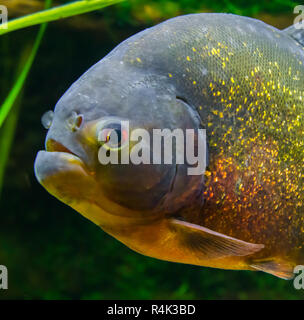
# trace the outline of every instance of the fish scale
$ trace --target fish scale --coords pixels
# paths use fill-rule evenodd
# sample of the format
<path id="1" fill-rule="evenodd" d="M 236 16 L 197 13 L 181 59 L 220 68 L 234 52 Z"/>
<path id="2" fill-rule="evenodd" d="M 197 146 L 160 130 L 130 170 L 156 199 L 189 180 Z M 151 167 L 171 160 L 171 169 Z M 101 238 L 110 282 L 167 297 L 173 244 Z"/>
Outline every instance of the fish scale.
<path id="1" fill-rule="evenodd" d="M 207 128 L 207 134 L 211 148 L 211 161 L 210 169 L 213 173 L 208 185 L 221 190 L 208 201 L 208 205 L 220 202 L 220 207 L 204 208 L 200 214 L 200 223 L 220 232 L 237 237 L 245 231 L 248 235 L 245 239 L 249 241 L 267 242 L 270 225 L 275 225 L 271 232 L 279 234 L 274 244 L 278 252 L 286 247 L 286 240 L 296 231 L 301 233 L 303 217 L 301 212 L 304 192 L 301 186 L 303 171 L 302 167 L 291 166 L 296 160 L 303 161 L 303 121 L 299 122 L 299 115 L 303 114 L 303 48 L 290 38 L 262 22 L 241 17 L 212 15 L 205 19 L 203 26 L 199 17 L 191 16 L 187 17 L 191 22 L 191 29 L 184 28 L 186 21 L 174 19 L 129 45 L 132 49 L 126 53 L 125 60 L 131 63 L 141 63 L 143 68 L 155 63 L 162 72 L 168 71 L 168 75 L 175 85 L 182 87 L 184 97 L 200 114 L 203 128 Z M 244 189 L 231 205 L 221 198 L 223 194 L 229 194 L 227 189 L 231 187 L 231 179 L 246 180 L 243 173 L 252 170 L 252 165 L 257 186 L 261 189 L 257 195 L 249 191 L 249 181 L 245 182 Z M 233 177 L 222 179 L 221 189 L 218 179 L 218 163 L 220 159 L 225 162 L 228 158 L 237 169 Z M 149 58 L 145 65 L 145 46 L 153 47 L 153 41 L 172 43 L 165 52 L 154 52 L 153 61 Z M 298 220 L 291 229 L 285 228 L 283 237 L 277 230 L 278 218 L 285 227 L 285 218 L 289 215 Z M 245 162 L 250 156 L 253 150 L 261 155 L 246 165 Z M 266 178 L 264 161 L 272 161 L 269 167 L 271 178 Z M 265 150 L 265 145 L 278 155 L 275 157 Z M 299 245 L 304 242 L 301 235 L 293 245 Z M 266 231 L 258 227 L 261 222 L 268 225 Z M 257 225 L 256 236 L 252 236 L 253 225 Z M 238 225 L 240 230 L 231 229 L 229 225 Z M 136 56 L 135 51 L 140 58 L 140 61 L 128 58 Z M 227 213 L 223 217 L 217 213 L 222 210 Z M 281 196 L 274 202 L 273 193 Z M 207 69 L 207 74 L 201 74 L 201 68 Z M 236 28 L 244 31 L 236 36 Z M 265 210 L 261 211 L 257 203 L 261 203 Z M 278 247 L 278 240 L 283 244 Z M 253 209 L 249 210 L 248 205 Z"/>

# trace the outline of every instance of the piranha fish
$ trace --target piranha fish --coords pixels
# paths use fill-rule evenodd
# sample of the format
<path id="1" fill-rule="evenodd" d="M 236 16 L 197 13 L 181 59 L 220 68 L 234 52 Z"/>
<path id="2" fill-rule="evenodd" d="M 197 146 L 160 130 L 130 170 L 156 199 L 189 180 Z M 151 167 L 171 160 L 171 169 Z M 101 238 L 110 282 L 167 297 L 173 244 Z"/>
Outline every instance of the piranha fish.
<path id="1" fill-rule="evenodd" d="M 124 41 L 77 80 L 60 99 L 55 108 L 42 118 L 47 127 L 46 150 L 38 153 L 35 162 L 35 173 L 38 180 L 48 192 L 99 226 L 106 232 L 138 253 L 159 259 L 181 263 L 225 269 L 263 271 L 284 279 L 292 279 L 294 267 L 304 262 L 304 31 L 294 25 L 282 31 L 255 19 L 229 14 L 207 14 L 203 13 L 176 17 L 141 32 Z M 117 126 L 117 121 L 129 121 L 131 133 L 137 128 L 152 129 L 205 129 L 207 140 L 207 168 L 200 176 L 186 174 L 190 164 L 162 164 L 101 164 L 98 160 L 98 150 L 102 147 L 98 138 L 98 130 L 105 127 L 120 138 L 111 147 L 111 151 L 120 153 L 127 138 Z"/>

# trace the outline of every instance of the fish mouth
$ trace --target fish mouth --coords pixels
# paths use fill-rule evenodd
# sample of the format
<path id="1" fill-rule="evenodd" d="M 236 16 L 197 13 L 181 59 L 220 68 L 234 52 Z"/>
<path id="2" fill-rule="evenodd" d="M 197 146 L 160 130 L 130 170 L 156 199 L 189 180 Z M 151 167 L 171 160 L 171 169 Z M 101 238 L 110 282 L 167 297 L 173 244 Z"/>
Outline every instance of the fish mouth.
<path id="1" fill-rule="evenodd" d="M 52 139 L 48 139 L 46 143 L 46 150 L 39 151 L 36 157 L 34 167 L 35 175 L 39 182 L 43 185 L 48 181 L 53 179 L 65 172 L 85 172 L 87 173 L 88 171 L 84 163 L 79 156 L 58 141 Z"/>
<path id="2" fill-rule="evenodd" d="M 53 139 L 48 139 L 46 143 L 46 151 L 49 152 L 59 152 L 68 153 L 74 155 L 74 156 L 79 158 L 78 155 L 77 155 L 69 149 L 59 142 Z"/>

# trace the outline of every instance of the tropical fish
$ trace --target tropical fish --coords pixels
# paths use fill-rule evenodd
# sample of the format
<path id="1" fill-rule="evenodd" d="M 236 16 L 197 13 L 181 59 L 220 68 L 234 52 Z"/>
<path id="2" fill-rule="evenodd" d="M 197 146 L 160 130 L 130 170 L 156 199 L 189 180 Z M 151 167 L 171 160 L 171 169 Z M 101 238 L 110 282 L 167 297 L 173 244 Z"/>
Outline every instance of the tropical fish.
<path id="1" fill-rule="evenodd" d="M 304 32 L 295 25 L 281 31 L 256 19 L 229 14 L 202 13 L 176 17 L 141 32 L 124 41 L 77 80 L 59 100 L 54 110 L 44 115 L 43 122 L 49 128 L 46 139 L 46 150 L 38 153 L 35 163 L 35 175 L 48 192 L 80 213 L 127 246 L 143 255 L 174 262 L 226 269 L 249 270 L 260 270 L 285 279 L 293 278 L 294 266 L 304 263 L 304 105 Z M 129 121 L 131 133 L 137 128 L 153 129 L 205 129 L 207 140 L 207 168 L 201 175 L 187 175 L 188 163 L 156 164 L 100 164 L 98 153 L 102 146 L 97 136 L 102 128 L 107 128 L 110 135 L 115 132 L 119 140 L 109 149 L 121 154 L 121 146 L 128 139 L 117 125 L 117 121 Z"/>

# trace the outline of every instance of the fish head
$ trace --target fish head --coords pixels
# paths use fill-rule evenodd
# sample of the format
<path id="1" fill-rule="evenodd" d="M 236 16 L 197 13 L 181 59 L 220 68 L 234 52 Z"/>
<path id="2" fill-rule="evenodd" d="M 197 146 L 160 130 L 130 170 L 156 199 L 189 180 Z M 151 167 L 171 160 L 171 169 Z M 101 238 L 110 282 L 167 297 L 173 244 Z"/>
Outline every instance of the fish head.
<path id="1" fill-rule="evenodd" d="M 147 219 L 174 213 L 195 198 L 201 190 L 203 182 L 202 175 L 189 175 L 187 169 L 192 166 L 186 162 L 177 164 L 176 153 L 176 145 L 172 144 L 172 160 L 164 164 L 164 141 L 159 148 L 153 148 L 154 130 L 199 128 L 200 122 L 194 111 L 181 99 L 177 98 L 175 89 L 167 83 L 165 77 L 151 74 L 139 74 L 134 71 L 119 70 L 107 67 L 100 68 L 98 64 L 74 83 L 58 102 L 54 111 L 44 115 L 42 121 L 48 129 L 45 144 L 45 150 L 38 153 L 35 163 L 35 173 L 39 182 L 53 195 L 99 225 L 107 224 L 114 221 L 114 217 L 129 219 Z M 127 163 L 122 161 L 123 156 Z"/>

